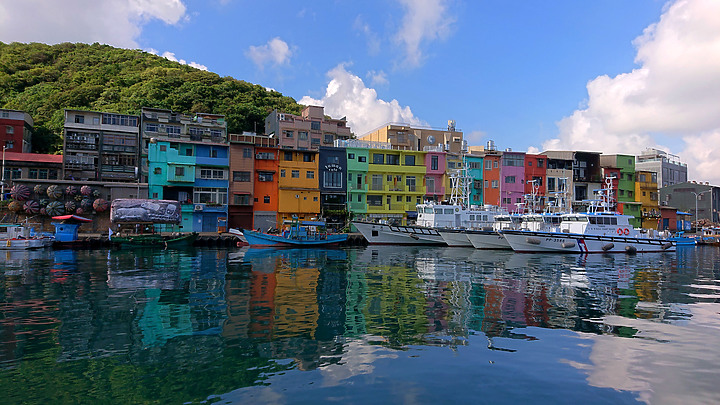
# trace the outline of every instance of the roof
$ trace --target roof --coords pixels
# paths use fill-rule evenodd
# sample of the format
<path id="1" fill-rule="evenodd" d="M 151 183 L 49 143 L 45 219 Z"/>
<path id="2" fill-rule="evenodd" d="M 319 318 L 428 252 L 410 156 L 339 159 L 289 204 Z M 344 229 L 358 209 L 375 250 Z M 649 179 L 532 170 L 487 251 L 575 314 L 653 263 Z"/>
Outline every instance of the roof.
<path id="1" fill-rule="evenodd" d="M 92 220 L 90 219 L 74 215 L 64 215 L 62 216 L 56 216 L 52 217 L 52 219 L 57 220 L 73 220 L 81 222 L 92 222 Z"/>
<path id="2" fill-rule="evenodd" d="M 63 155 L 53 155 L 47 154 L 29 153 L 5 152 L 5 160 L 8 161 L 33 162 L 50 163 L 63 164 Z"/>

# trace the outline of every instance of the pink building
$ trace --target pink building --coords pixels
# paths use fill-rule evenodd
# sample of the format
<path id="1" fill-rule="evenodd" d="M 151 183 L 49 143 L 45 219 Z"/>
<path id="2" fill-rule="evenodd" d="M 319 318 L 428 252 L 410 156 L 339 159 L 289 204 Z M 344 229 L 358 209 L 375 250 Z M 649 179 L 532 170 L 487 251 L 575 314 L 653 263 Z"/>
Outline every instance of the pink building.
<path id="1" fill-rule="evenodd" d="M 446 152 L 436 150 L 434 151 L 428 151 L 425 157 L 426 174 L 425 181 L 426 192 L 425 197 L 426 200 L 440 201 L 444 199 L 445 193 L 444 181 L 443 180 L 447 165 Z"/>
<path id="2" fill-rule="evenodd" d="M 501 206 L 512 212 L 516 212 L 523 209 L 524 198 L 525 160 L 525 152 L 519 152 L 505 151 L 502 156 L 500 172 L 501 176 L 500 195 L 501 193 Z"/>

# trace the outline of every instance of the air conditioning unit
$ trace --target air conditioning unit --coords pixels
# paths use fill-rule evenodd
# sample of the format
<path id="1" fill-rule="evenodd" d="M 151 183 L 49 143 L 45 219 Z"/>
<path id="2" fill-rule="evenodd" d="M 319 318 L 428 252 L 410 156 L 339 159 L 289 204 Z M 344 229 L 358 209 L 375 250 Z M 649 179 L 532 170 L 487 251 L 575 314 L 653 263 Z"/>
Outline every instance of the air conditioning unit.
<path id="1" fill-rule="evenodd" d="M 194 204 L 194 211 L 203 211 L 204 207 L 204 204 Z"/>

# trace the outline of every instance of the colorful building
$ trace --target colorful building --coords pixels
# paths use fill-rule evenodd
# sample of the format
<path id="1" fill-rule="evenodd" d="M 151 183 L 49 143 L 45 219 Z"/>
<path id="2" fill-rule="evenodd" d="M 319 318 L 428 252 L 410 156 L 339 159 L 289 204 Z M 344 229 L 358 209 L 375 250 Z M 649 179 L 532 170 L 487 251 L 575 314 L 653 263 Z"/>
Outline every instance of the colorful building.
<path id="1" fill-rule="evenodd" d="M 422 202 L 426 190 L 421 180 L 426 176 L 425 157 L 425 152 L 409 150 L 383 149 L 370 149 L 369 162 L 367 176 L 369 183 L 369 189 L 367 195 L 367 216 L 374 219 L 381 219 L 406 224 L 408 219 L 413 219 L 417 216 L 416 205 Z"/>
<path id="2" fill-rule="evenodd" d="M 254 182 L 253 215 L 253 229 L 264 231 L 278 226 L 278 206 L 279 200 L 278 196 L 279 158 L 280 149 L 270 146 L 256 146 L 255 151 L 254 174 L 253 178 Z"/>
<path id="3" fill-rule="evenodd" d="M 601 167 L 617 168 L 619 170 L 615 174 L 618 180 L 616 197 L 618 202 L 631 202 L 635 201 L 635 171 L 635 157 L 631 155 L 614 154 L 616 155 L 600 155 L 600 161 Z"/>
<path id="4" fill-rule="evenodd" d="M 365 217 L 368 211 L 367 200 L 367 195 L 369 188 L 368 170 L 369 166 L 368 162 L 370 153 L 369 147 L 372 143 L 365 142 L 357 140 L 350 140 L 335 143 L 346 150 L 347 171 L 347 197 L 349 214 L 351 218 L 361 217 Z"/>
<path id="5" fill-rule="evenodd" d="M 528 209 L 534 212 L 539 212 L 543 210 L 546 200 L 546 178 L 547 156 L 540 154 L 525 154 L 524 168 L 524 191 L 525 195 L 532 195 L 534 191 L 536 193 L 534 203 L 532 207 L 528 207 Z"/>
<path id="6" fill-rule="evenodd" d="M 454 153 L 460 153 L 466 149 L 466 143 L 463 138 L 463 132 L 456 129 L 454 120 L 449 120 L 447 130 L 443 129 L 427 128 L 402 124 L 387 124 L 360 137 L 360 140 L 366 141 L 388 143 L 396 149 L 423 151 L 427 148 L 440 148 L 444 151 Z"/>
<path id="7" fill-rule="evenodd" d="M 242 134 L 229 134 L 230 145 L 229 150 L 230 155 L 229 164 L 230 177 L 229 188 L 229 200 L 228 213 L 229 227 L 243 229 L 253 229 L 254 182 L 255 146 L 274 147 L 277 143 L 276 139 L 252 133 L 244 133 Z"/>
<path id="8" fill-rule="evenodd" d="M 176 200 L 182 204 L 182 231 L 209 232 L 223 231 L 227 229 L 229 174 L 229 144 L 227 140 L 224 117 L 220 115 L 199 113 L 192 116 L 175 113 L 169 110 L 142 108 L 142 123 L 143 141 L 147 140 L 148 188 L 150 198 Z"/>
<path id="9" fill-rule="evenodd" d="M 348 213 L 347 204 L 348 200 L 347 175 L 347 154 L 344 148 L 328 147 L 320 147 L 318 167 L 319 173 L 320 205 L 321 217 L 324 218 L 329 228 L 340 229 L 344 227 L 346 223 Z"/>
<path id="10" fill-rule="evenodd" d="M 302 220 L 318 219 L 320 213 L 320 194 L 318 178 L 318 151 L 300 151 L 280 148 L 278 166 L 279 173 L 278 184 L 278 214 L 277 221 L 279 225 L 296 217 Z"/>
<path id="11" fill-rule="evenodd" d="M 140 145 L 138 124 L 139 116 L 90 111 L 65 110 L 64 132 L 63 137 L 64 179 L 71 180 L 117 182 L 138 182 L 138 166 Z"/>
<path id="12" fill-rule="evenodd" d="M 424 181 L 426 192 L 423 200 L 439 202 L 445 199 L 447 190 L 445 176 L 447 164 L 446 158 L 447 154 L 442 147 L 426 147 L 424 162 L 426 170 Z"/>
<path id="13" fill-rule="evenodd" d="M 345 118 L 339 119 L 327 118 L 324 114 L 324 107 L 318 106 L 306 106 L 299 116 L 287 113 L 282 113 L 275 110 L 265 118 L 265 134 L 277 138 L 279 147 L 300 150 L 317 150 L 322 146 L 333 146 L 335 140 L 348 140 L 352 135 Z"/>
<path id="14" fill-rule="evenodd" d="M 4 109 L 0 109 L 0 145 L 9 152 L 22 153 L 31 153 L 32 132 L 34 124 L 31 116 L 27 112 L 15 110 Z"/>
<path id="15" fill-rule="evenodd" d="M 468 171 L 468 176 L 471 177 L 470 194 L 470 205 L 483 206 L 483 158 L 482 156 L 470 154 L 471 155 L 465 155 L 465 161 Z"/>
<path id="16" fill-rule="evenodd" d="M 525 153 L 506 150 L 502 155 L 500 171 L 501 177 L 500 191 L 501 195 L 501 206 L 511 212 L 521 212 L 525 210 L 525 187 L 524 183 L 525 175 Z"/>
<path id="17" fill-rule="evenodd" d="M 637 202 L 642 203 L 642 228 L 649 229 L 658 229 L 658 222 L 661 218 L 659 206 L 659 193 L 656 173 L 649 171 L 637 171 L 636 176 L 637 180 L 635 184 L 636 188 L 635 193 Z"/>

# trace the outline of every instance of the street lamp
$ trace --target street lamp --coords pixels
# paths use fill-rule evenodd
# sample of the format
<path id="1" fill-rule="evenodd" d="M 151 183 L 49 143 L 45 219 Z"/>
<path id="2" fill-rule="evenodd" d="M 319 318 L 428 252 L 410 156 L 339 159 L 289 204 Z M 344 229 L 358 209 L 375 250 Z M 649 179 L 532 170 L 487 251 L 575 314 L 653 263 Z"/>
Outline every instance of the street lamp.
<path id="1" fill-rule="evenodd" d="M 695 231 L 697 234 L 698 216 L 698 201 L 702 195 L 703 194 L 711 191 L 711 189 L 698 193 L 694 191 L 690 191 L 695 195 L 695 218 L 696 216 L 695 225 Z"/>
<path id="2" fill-rule="evenodd" d="M 5 152 L 7 148 L 7 145 L 3 145 L 2 156 L 2 173 L 0 183 L 0 200 L 4 201 L 5 176 Z"/>

